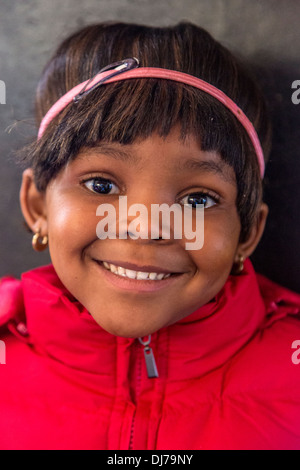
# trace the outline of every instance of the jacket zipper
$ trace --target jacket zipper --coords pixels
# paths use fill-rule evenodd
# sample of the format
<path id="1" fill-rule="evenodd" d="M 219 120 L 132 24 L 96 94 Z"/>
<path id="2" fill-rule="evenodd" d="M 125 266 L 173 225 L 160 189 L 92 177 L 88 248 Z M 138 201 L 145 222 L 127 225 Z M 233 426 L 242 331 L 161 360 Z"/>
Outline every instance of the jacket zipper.
<path id="1" fill-rule="evenodd" d="M 151 336 L 150 334 L 145 342 L 142 338 L 138 338 L 140 343 L 143 347 L 143 352 L 146 365 L 147 372 L 148 378 L 155 378 L 159 377 L 157 369 L 156 364 L 155 358 L 151 347 L 149 346 L 151 341 Z M 137 409 L 138 396 L 140 391 L 141 381 L 141 358 L 139 354 L 139 360 L 137 365 L 136 386 L 136 409 Z M 129 450 L 133 450 L 133 440 L 135 428 L 136 416 L 136 410 L 135 411 L 132 420 L 130 432 Z"/>
<path id="2" fill-rule="evenodd" d="M 133 438 L 134 434 L 135 420 L 135 412 L 134 414 L 131 425 L 130 436 L 129 446 L 128 450 L 133 450 Z"/>
<path id="3" fill-rule="evenodd" d="M 141 384 L 141 373 L 142 361 L 139 349 L 138 351 L 138 360 L 136 365 L 135 386 L 135 407 L 136 407 L 133 415 L 131 424 L 130 433 L 129 450 L 133 450 L 133 441 L 135 426 L 136 419 L 137 405 Z"/>
<path id="4" fill-rule="evenodd" d="M 144 346 L 143 353 L 144 351 L 144 358 L 145 360 L 148 377 L 149 378 L 155 378 L 160 377 L 158 373 L 155 359 L 152 348 L 149 346 L 151 341 L 151 335 L 148 335 L 148 340 L 144 341 L 140 338 L 138 338 L 140 343 Z"/>

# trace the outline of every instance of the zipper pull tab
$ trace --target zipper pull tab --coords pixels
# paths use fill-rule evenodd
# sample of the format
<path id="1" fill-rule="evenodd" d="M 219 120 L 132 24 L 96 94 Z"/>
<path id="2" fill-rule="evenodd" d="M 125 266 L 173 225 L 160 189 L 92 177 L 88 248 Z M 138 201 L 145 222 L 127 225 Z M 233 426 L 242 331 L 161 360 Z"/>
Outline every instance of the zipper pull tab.
<path id="1" fill-rule="evenodd" d="M 140 343 L 144 346 L 144 350 L 143 351 L 147 370 L 148 378 L 155 378 L 160 377 L 158 373 L 155 358 L 152 349 L 149 345 L 151 341 L 151 335 L 149 335 L 147 341 L 144 341 L 140 338 L 138 338 Z"/>

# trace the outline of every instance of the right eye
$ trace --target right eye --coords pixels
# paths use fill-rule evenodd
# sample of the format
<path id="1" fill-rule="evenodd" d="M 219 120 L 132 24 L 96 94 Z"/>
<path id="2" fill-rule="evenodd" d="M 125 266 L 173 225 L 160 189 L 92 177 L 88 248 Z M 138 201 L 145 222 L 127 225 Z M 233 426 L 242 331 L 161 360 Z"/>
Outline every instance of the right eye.
<path id="1" fill-rule="evenodd" d="M 91 191 L 98 194 L 117 194 L 119 191 L 118 187 L 111 181 L 105 178 L 99 177 L 94 177 L 96 178 L 91 178 L 83 182 L 84 186 Z"/>

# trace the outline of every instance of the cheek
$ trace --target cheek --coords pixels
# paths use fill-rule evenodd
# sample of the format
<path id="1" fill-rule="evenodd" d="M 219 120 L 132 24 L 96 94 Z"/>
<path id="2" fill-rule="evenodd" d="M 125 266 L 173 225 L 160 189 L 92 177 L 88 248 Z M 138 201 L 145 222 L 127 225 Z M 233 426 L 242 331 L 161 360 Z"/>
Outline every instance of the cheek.
<path id="1" fill-rule="evenodd" d="M 202 270 L 205 266 L 206 271 L 215 272 L 222 275 L 222 272 L 230 273 L 233 261 L 239 241 L 240 233 L 240 220 L 235 210 L 231 215 L 222 214 L 218 217 L 207 217 L 204 221 L 204 243 L 201 250 L 190 251 L 190 255 L 198 268 Z"/>
<path id="2" fill-rule="evenodd" d="M 53 199 L 48 206 L 48 231 L 50 254 L 54 256 L 57 253 L 64 258 L 68 256 L 77 254 L 97 238 L 96 231 L 97 220 L 94 208 L 90 208 L 85 205 L 80 204 L 75 200 L 66 198 L 64 199 Z"/>

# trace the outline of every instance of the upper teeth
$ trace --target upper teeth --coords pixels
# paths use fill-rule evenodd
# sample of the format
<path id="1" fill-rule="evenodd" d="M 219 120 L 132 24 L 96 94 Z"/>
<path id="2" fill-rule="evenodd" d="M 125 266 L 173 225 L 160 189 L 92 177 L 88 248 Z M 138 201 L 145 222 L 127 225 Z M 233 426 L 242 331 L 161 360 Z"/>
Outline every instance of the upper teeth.
<path id="1" fill-rule="evenodd" d="M 161 280 L 170 276 L 170 273 L 167 274 L 163 273 L 147 272 L 135 271 L 130 269 L 126 269 L 122 267 L 111 264 L 112 263 L 103 262 L 104 267 L 109 270 L 115 274 L 119 275 L 133 279 L 144 280 Z"/>

